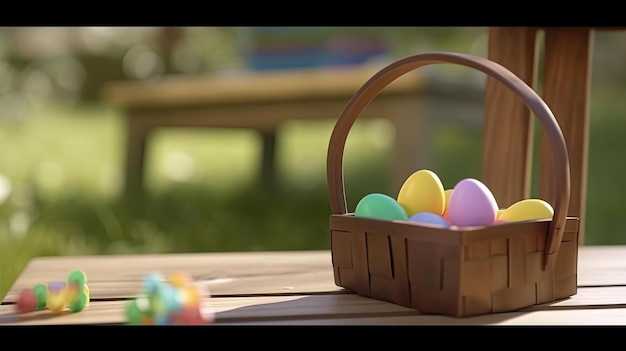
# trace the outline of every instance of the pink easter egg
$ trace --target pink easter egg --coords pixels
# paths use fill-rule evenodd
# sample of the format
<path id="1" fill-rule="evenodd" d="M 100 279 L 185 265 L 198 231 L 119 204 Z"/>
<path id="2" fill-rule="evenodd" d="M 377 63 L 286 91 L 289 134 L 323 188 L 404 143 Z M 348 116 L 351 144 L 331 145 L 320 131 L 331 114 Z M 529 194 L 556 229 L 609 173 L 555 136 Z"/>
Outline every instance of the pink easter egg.
<path id="1" fill-rule="evenodd" d="M 447 213 L 451 224 L 458 226 L 485 226 L 492 225 L 496 219 L 499 208 L 495 198 L 491 191 L 483 183 L 476 179 L 470 178 L 466 178 L 457 183 L 450 197 Z"/>
<path id="2" fill-rule="evenodd" d="M 447 210 L 447 208 L 442 215 L 442 218 L 446 220 L 449 224 L 450 222 L 449 214 Z"/>

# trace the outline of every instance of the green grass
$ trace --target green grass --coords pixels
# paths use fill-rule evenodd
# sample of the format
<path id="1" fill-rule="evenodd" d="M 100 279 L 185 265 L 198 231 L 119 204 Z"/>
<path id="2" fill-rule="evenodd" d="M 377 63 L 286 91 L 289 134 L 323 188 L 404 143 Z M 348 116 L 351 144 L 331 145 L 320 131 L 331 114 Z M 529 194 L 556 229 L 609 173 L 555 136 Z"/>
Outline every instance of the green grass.
<path id="1" fill-rule="evenodd" d="M 278 174 L 281 186 L 277 193 L 269 193 L 257 185 L 260 140 L 256 134 L 246 130 L 180 129 L 158 131 L 152 136 L 147 161 L 146 196 L 127 199 L 122 196 L 124 126 L 117 111 L 96 106 L 69 108 L 61 106 L 46 106 L 32 111 L 21 121 L 0 120 L 0 198 L 0 298 L 4 295 L 30 259 L 37 256 L 141 253 L 323 249 L 329 249 L 328 217 L 330 213 L 325 170 L 327 144 L 334 121 L 304 121 L 285 123 L 279 132 Z M 619 94 L 602 93 L 592 99 L 592 121 L 590 137 L 586 244 L 626 244 L 626 236 L 621 221 L 626 188 L 620 184 L 626 171 L 624 160 L 626 121 L 626 106 L 619 105 Z M 353 209 L 359 199 L 370 192 L 394 193 L 389 187 L 390 147 L 393 134 L 385 120 L 359 120 L 350 132 L 344 157 L 346 194 L 349 209 Z M 433 168 L 447 188 L 463 177 L 480 177 L 481 131 L 454 125 L 438 124 L 434 127 Z M 8 197 L 2 195 L 2 178 L 10 182 Z"/>

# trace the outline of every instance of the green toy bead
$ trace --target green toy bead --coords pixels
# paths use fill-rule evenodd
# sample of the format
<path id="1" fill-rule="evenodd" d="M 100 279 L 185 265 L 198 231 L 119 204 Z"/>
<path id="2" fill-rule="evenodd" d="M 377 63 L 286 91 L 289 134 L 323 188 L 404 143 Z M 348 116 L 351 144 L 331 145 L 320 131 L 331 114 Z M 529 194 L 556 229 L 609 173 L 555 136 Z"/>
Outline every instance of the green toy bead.
<path id="1" fill-rule="evenodd" d="M 69 273 L 67 281 L 69 286 L 76 286 L 76 296 L 72 300 L 68 302 L 68 309 L 73 313 L 81 311 L 88 305 L 89 301 L 89 291 L 87 285 L 87 278 L 85 273 L 81 270 L 74 270 Z"/>
<path id="2" fill-rule="evenodd" d="M 67 280 L 69 284 L 76 284 L 80 287 L 84 286 L 87 282 L 87 278 L 85 273 L 81 270 L 74 270 L 69 273 L 68 278 Z"/>
<path id="3" fill-rule="evenodd" d="M 46 308 L 46 304 L 47 294 L 48 290 L 46 285 L 41 283 L 40 284 L 36 284 L 32 289 L 36 297 L 36 310 L 42 310 Z"/>
<path id="4" fill-rule="evenodd" d="M 134 300 L 130 301 L 126 309 L 126 320 L 127 324 L 133 325 L 137 325 L 141 324 L 143 313 L 140 309 L 137 304 L 137 301 L 133 299 Z"/>
<path id="5" fill-rule="evenodd" d="M 88 302 L 89 298 L 84 292 L 80 292 L 68 305 L 68 309 L 73 313 L 82 311 L 87 305 L 89 301 Z"/>

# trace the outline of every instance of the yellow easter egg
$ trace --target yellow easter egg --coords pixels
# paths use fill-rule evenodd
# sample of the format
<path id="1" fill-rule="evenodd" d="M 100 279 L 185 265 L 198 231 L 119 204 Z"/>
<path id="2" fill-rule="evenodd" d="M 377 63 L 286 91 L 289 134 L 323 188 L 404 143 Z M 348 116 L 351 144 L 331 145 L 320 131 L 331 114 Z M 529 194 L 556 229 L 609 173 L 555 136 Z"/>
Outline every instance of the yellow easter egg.
<path id="1" fill-rule="evenodd" d="M 443 215 L 446 201 L 444 187 L 439 177 L 433 172 L 429 170 L 423 169 L 415 172 L 409 176 L 402 186 L 397 197 L 397 201 L 406 211 L 409 217 L 417 213 L 424 212 L 429 212 L 439 215 Z"/>
<path id="2" fill-rule="evenodd" d="M 506 222 L 520 221 L 544 219 L 550 219 L 554 216 L 554 211 L 551 205 L 546 201 L 539 199 L 525 199 L 517 202 L 505 209 L 500 210 L 498 217 L 499 220 L 508 221 Z"/>
<path id="3" fill-rule="evenodd" d="M 497 211 L 497 214 L 496 218 L 499 219 L 500 219 L 500 218 L 502 214 L 503 213 L 507 210 L 503 208 L 502 208 Z"/>

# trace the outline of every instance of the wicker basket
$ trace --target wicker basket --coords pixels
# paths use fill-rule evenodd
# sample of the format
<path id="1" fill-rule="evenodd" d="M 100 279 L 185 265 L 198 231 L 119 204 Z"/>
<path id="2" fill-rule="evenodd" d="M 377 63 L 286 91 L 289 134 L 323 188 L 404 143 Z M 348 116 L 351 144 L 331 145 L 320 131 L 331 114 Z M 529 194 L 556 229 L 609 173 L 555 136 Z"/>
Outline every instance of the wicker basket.
<path id="1" fill-rule="evenodd" d="M 410 56 L 388 65 L 373 76 L 359 89 L 348 103 L 335 125 L 330 138 L 327 162 L 327 182 L 332 213 L 329 218 L 332 258 L 335 283 L 358 294 L 416 309 L 424 313 L 462 317 L 517 310 L 526 307 L 568 297 L 577 293 L 577 266 L 579 218 L 567 216 L 570 194 L 569 162 L 565 141 L 559 126 L 548 106 L 528 85 L 504 67 L 488 59 L 460 53 L 434 52 Z M 550 144 L 556 189 L 553 204 L 554 214 L 552 219 L 519 222 L 483 227 L 461 228 L 454 227 L 446 229 L 412 223 L 357 217 L 347 211 L 343 179 L 343 154 L 348 132 L 359 114 L 382 89 L 402 75 L 419 67 L 436 63 L 452 63 L 476 69 L 499 81 L 512 90 L 538 118 Z"/>

